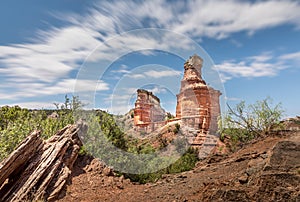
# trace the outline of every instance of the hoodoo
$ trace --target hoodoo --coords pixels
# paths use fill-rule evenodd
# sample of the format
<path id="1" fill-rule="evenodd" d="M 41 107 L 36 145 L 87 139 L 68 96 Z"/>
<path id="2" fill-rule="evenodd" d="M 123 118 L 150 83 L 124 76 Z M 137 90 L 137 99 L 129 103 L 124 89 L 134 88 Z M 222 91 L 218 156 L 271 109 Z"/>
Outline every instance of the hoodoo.
<path id="1" fill-rule="evenodd" d="M 135 103 L 134 116 L 134 123 L 137 128 L 149 132 L 156 130 L 156 129 L 165 125 L 169 122 L 176 121 L 181 121 L 181 126 L 187 129 L 186 136 L 192 135 L 189 141 L 193 146 L 201 146 L 208 134 L 213 135 L 217 133 L 217 121 L 220 114 L 220 106 L 219 99 L 221 92 L 207 85 L 202 76 L 202 71 L 203 59 L 195 54 L 188 59 L 184 64 L 184 75 L 181 81 L 180 91 L 177 95 L 176 118 L 173 120 L 164 121 L 165 116 L 165 112 L 161 107 L 159 98 L 154 95 L 150 92 L 141 89 L 137 90 L 137 99 Z M 193 136 L 192 134 L 188 131 L 193 131 Z"/>
<path id="2" fill-rule="evenodd" d="M 203 62 L 202 58 L 195 54 L 186 61 L 184 65 L 184 75 L 181 84 L 180 92 L 177 96 L 176 117 L 182 120 L 183 124 L 198 130 L 202 133 L 206 134 L 207 132 L 215 133 L 217 129 L 217 120 L 220 113 L 219 96 L 221 95 L 220 91 L 214 89 L 208 86 L 204 80 L 203 80 L 201 71 Z"/>

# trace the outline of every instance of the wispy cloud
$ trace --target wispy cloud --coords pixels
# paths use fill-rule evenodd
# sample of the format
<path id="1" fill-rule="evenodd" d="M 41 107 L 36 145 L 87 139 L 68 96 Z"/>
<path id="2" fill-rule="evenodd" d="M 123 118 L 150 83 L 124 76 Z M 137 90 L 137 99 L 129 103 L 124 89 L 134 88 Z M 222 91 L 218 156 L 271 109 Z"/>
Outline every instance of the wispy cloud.
<path id="1" fill-rule="evenodd" d="M 226 1 L 221 0 L 209 1 L 204 0 L 181 2 L 183 1 L 177 1 L 170 3 L 165 0 L 156 0 L 152 1 L 132 2 L 134 1 L 102 2 L 95 5 L 97 9 L 93 10 L 86 21 L 81 20 L 79 16 L 74 16 L 73 21 L 79 23 L 84 23 L 90 27 L 96 27 L 96 29 L 101 29 L 106 28 L 105 23 L 116 26 L 110 26 L 108 30 L 112 33 L 116 30 L 126 30 L 134 28 L 153 27 L 165 28 L 195 37 L 201 37 L 205 36 L 215 38 L 223 38 L 228 36 L 233 33 L 241 31 L 247 31 L 252 34 L 258 30 L 276 26 L 285 23 L 293 24 L 299 28 L 300 24 L 299 20 L 300 14 L 298 11 L 300 7 L 299 2 L 291 0 L 283 1 L 274 0 L 253 2 L 232 0 Z M 108 19 L 104 17 L 102 11 L 108 11 L 114 17 Z M 122 23 L 126 20 L 127 23 Z"/>
<path id="2" fill-rule="evenodd" d="M 25 108 L 34 109 L 54 109 L 56 108 L 54 104 L 55 103 L 57 103 L 57 101 L 52 101 L 54 102 L 49 101 L 47 102 L 15 102 L 8 104 L 11 106 L 17 106 L 15 105 L 21 106 Z M 59 103 L 58 102 L 59 106 L 62 106 L 60 105 L 64 103 Z"/>
<path id="3" fill-rule="evenodd" d="M 148 78 L 152 78 L 159 79 L 157 78 L 169 77 L 178 76 L 182 73 L 180 71 L 172 70 L 165 70 L 161 71 L 155 70 L 150 70 L 142 73 L 135 73 L 131 74 L 129 73 L 125 76 L 127 76 L 134 79 L 142 79 L 147 77 Z"/>
<path id="4" fill-rule="evenodd" d="M 127 74 L 129 75 L 125 75 L 127 76 L 134 79 L 141 79 L 145 78 L 145 75 L 143 74 Z"/>
<path id="5" fill-rule="evenodd" d="M 264 53 L 260 55 L 247 57 L 240 60 L 225 61 L 215 66 L 220 72 L 222 81 L 225 82 L 233 78 L 237 78 L 242 77 L 246 78 L 265 77 L 263 76 L 270 77 L 275 76 L 279 74 L 281 70 L 288 68 L 294 67 L 295 66 L 290 64 L 297 62 L 300 67 L 300 52 L 291 53 L 278 56 L 276 56 L 269 52 L 270 53 Z"/>
<path id="6" fill-rule="evenodd" d="M 293 24 L 299 28 L 300 24 L 299 19 L 300 15 L 297 11 L 300 6 L 299 2 L 295 1 L 280 1 L 276 0 L 272 1 L 258 1 L 254 2 L 244 1 L 221 1 L 223 0 L 209 1 L 202 0 L 200 1 L 194 1 L 188 4 L 187 7 L 190 14 L 184 15 L 184 18 L 180 18 L 182 23 L 173 25 L 175 29 L 180 32 L 190 33 L 196 36 L 204 36 L 222 38 L 227 37 L 236 32 L 245 31 L 252 34 L 258 30 L 276 26 L 285 23 Z"/>
<path id="7" fill-rule="evenodd" d="M 297 62 L 299 65 L 300 67 L 300 51 L 298 52 L 291 53 L 285 54 L 280 56 L 279 59 L 284 60 L 289 60 L 295 62 Z"/>
<path id="8" fill-rule="evenodd" d="M 137 36 L 128 34 L 118 39 L 112 49 L 105 42 L 122 33 L 134 29 L 152 27 L 166 29 L 186 35 L 199 41 L 204 37 L 219 39 L 228 37 L 234 33 L 245 31 L 252 34 L 259 30 L 285 24 L 291 24 L 296 28 L 300 28 L 300 2 L 291 0 L 281 1 L 277 0 L 248 2 L 232 0 L 226 1 L 221 0 L 209 1 L 202 0 L 196 1 L 179 1 L 170 3 L 166 0 L 156 0 L 152 1 L 99 1 L 85 15 L 71 14 L 54 14 L 66 24 L 61 27 L 51 27 L 46 30 L 39 31 L 32 36 L 33 43 L 15 44 L 0 46 L 0 63 L 1 85 L 12 80 L 20 84 L 13 98 L 25 96 L 31 97 L 38 96 L 42 92 L 57 94 L 59 92 L 64 93 L 70 90 L 71 85 L 75 85 L 71 72 L 77 71 L 81 64 L 97 45 L 102 44 L 101 48 L 88 59 L 96 62 L 99 58 L 106 59 L 113 59 L 124 49 L 133 50 L 142 47 L 171 50 L 179 45 L 176 39 L 169 40 L 167 35 L 157 39 L 144 35 Z M 264 61 L 258 61 L 254 59 L 246 62 L 240 61 L 228 61 L 218 66 L 224 74 L 224 78 L 229 79 L 233 77 L 251 77 L 276 75 L 279 70 L 283 68 L 280 64 Z M 175 73 L 149 71 L 132 77 L 139 78 L 149 76 L 155 78 L 161 78 Z M 22 87 L 27 83 L 38 86 L 30 90 L 26 90 Z M 180 41 L 182 48 L 190 48 L 188 42 Z M 284 58 L 297 57 L 292 55 L 286 55 Z M 121 73 L 128 73 L 125 68 Z M 160 43 L 165 40 L 169 43 Z M 108 86 L 102 86 L 102 90 Z"/>
<path id="9" fill-rule="evenodd" d="M 130 71 L 125 69 L 120 69 L 118 70 L 113 70 L 110 72 L 114 73 L 118 73 L 125 74 L 130 73 Z"/>
<path id="10" fill-rule="evenodd" d="M 147 88 L 145 89 L 151 92 L 154 94 L 158 94 L 165 93 L 167 92 L 166 88 L 162 88 L 158 86 L 155 86 L 151 88 Z"/>
<path id="11" fill-rule="evenodd" d="M 77 92 L 100 91 L 104 91 L 109 89 L 109 85 L 106 83 L 100 80 L 95 81 L 91 80 L 66 79 L 63 79 L 56 82 L 58 83 L 52 84 L 33 82 L 22 82 L 24 83 L 14 82 L 16 83 L 10 82 L 2 85 L 3 87 L 15 91 L 12 93 L 8 93 L 4 92 L 0 95 L 2 99 L 11 100 L 15 100 L 22 96 L 24 98 L 29 97 L 33 97 L 37 95 L 41 96 L 48 95 L 66 94 L 73 93 L 75 87 Z"/>
<path id="12" fill-rule="evenodd" d="M 155 78 L 169 77 L 172 76 L 178 76 L 182 73 L 179 71 L 174 71 L 176 70 L 172 71 L 168 70 L 162 71 L 157 71 L 151 70 L 144 73 L 147 76 Z"/>
<path id="13" fill-rule="evenodd" d="M 25 78 L 31 81 L 37 81 L 52 82 L 59 78 L 65 78 L 73 70 L 79 67 L 77 63 L 83 60 L 90 52 L 94 46 L 94 44 L 99 42 L 93 37 L 93 32 L 84 30 L 84 29 L 77 27 L 67 27 L 60 29 L 54 29 L 44 34 L 44 40 L 31 44 L 16 44 L 9 46 L 0 46 L 0 73 L 4 74 L 10 77 L 25 79 Z M 41 33 L 37 34 L 41 36 Z"/>

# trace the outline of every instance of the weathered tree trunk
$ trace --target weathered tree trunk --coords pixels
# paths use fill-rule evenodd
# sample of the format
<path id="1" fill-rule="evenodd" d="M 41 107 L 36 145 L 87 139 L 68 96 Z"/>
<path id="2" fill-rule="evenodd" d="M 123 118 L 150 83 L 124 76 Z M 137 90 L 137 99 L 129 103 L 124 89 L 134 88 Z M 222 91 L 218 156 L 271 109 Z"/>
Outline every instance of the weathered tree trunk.
<path id="1" fill-rule="evenodd" d="M 56 133 L 56 134 L 46 141 L 43 141 L 39 136 L 41 131 L 36 131 L 30 134 L 9 157 L 4 160 L 0 165 L 0 201 L 26 201 L 39 200 L 54 201 L 66 184 L 71 175 L 71 171 L 74 163 L 77 158 L 80 147 L 82 144 L 79 138 L 80 133 L 86 132 L 87 128 L 83 123 L 78 123 L 80 124 L 69 125 Z"/>

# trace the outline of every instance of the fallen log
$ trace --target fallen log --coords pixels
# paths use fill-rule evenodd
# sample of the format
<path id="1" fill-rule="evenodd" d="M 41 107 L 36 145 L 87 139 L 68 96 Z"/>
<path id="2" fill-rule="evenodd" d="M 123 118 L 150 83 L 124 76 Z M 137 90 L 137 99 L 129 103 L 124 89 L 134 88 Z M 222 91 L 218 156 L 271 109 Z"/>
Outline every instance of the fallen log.
<path id="1" fill-rule="evenodd" d="M 35 131 L 28 136 L 17 148 L 10 156 L 0 163 L 0 201 L 34 201 L 39 200 L 54 201 L 58 196 L 67 183 L 70 178 L 72 168 L 82 144 L 79 138 L 80 134 L 85 133 L 87 129 L 86 125 L 82 123 L 71 125 L 69 125 L 59 131 L 46 141 L 42 140 L 39 136 L 41 131 Z"/>

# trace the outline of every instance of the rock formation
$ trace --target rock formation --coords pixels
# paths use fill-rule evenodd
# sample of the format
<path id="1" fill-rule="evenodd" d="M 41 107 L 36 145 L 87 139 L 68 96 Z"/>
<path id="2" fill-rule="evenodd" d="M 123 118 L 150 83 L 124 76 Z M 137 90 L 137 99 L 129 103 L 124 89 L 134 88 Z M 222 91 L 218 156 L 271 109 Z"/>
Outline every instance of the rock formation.
<path id="1" fill-rule="evenodd" d="M 79 150 L 82 145 L 79 136 L 87 131 L 87 125 L 80 123 L 77 125 L 69 125 L 59 131 L 46 141 L 42 140 L 40 136 L 40 131 L 36 131 L 30 134 L 9 157 L 0 163 L 0 201 L 55 201 L 67 183 L 71 175 L 73 165 L 77 158 Z"/>
<path id="2" fill-rule="evenodd" d="M 141 89 L 137 89 L 137 99 L 135 103 L 134 116 L 134 123 L 140 130 L 149 131 L 153 131 L 155 127 L 153 123 L 164 121 L 165 115 L 165 111 L 161 108 L 160 103 L 160 99 L 154 95 L 153 94 L 153 93 L 146 90 Z"/>
<path id="3" fill-rule="evenodd" d="M 217 119 L 220 114 L 219 97 L 221 95 L 220 91 L 216 90 L 211 87 L 209 87 L 203 79 L 201 72 L 203 61 L 198 55 L 194 55 L 185 62 L 184 67 L 184 75 L 181 84 L 180 92 L 177 96 L 176 117 L 182 120 L 182 124 L 188 127 L 193 129 L 198 130 L 198 134 L 193 140 L 192 144 L 198 145 L 202 144 L 203 137 L 209 132 L 212 133 L 216 133 L 217 129 Z"/>
<path id="4" fill-rule="evenodd" d="M 196 129 L 202 129 L 206 132 L 209 128 L 211 114 L 210 113 L 210 107 L 211 103 L 209 91 L 208 87 L 205 82 L 202 78 L 201 74 L 202 62 L 203 62 L 201 58 L 195 55 L 194 54 L 184 65 L 184 74 L 183 78 L 181 82 L 181 86 L 179 94 L 177 96 L 176 117 L 181 119 L 183 122 L 185 124 Z"/>
<path id="5" fill-rule="evenodd" d="M 214 134 L 217 132 L 218 128 L 218 120 L 221 114 L 220 108 L 220 104 L 219 97 L 221 96 L 221 92 L 218 90 L 216 90 L 211 87 L 209 87 L 209 89 L 211 104 L 210 108 L 211 114 L 211 118 L 209 130 L 209 133 Z"/>
<path id="6" fill-rule="evenodd" d="M 217 131 L 217 121 L 220 114 L 220 108 L 219 99 L 221 92 L 207 85 L 205 81 L 203 80 L 201 71 L 203 62 L 202 58 L 195 54 L 186 61 L 184 65 L 184 75 L 181 84 L 180 92 L 177 96 L 176 117 L 174 121 L 182 120 L 181 121 L 182 128 L 187 128 L 186 134 L 188 137 L 190 143 L 195 146 L 201 146 L 205 138 L 208 139 L 208 134 L 214 135 Z M 166 122 L 161 123 L 164 119 L 164 111 L 160 106 L 160 102 L 158 98 L 150 92 L 140 89 L 136 92 L 138 93 L 134 111 L 134 123 L 139 129 L 143 128 L 147 132 L 152 131 L 168 123 Z M 171 122 L 172 120 L 167 121 Z"/>

